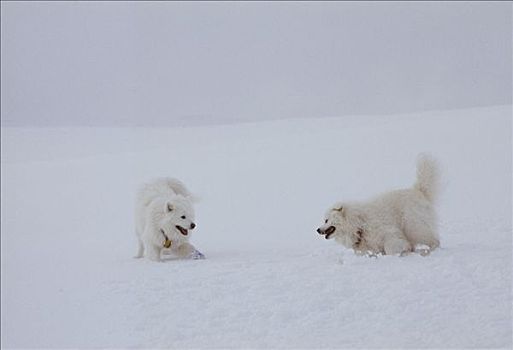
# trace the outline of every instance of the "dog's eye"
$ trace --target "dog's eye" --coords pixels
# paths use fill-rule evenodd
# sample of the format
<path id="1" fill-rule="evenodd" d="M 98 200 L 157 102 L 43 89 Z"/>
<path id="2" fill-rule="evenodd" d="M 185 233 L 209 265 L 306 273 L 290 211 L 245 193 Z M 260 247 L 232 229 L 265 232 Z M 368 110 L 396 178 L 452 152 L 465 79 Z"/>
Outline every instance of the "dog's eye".
<path id="1" fill-rule="evenodd" d="M 328 220 L 326 218 L 325 223 L 328 223 Z"/>
<path id="2" fill-rule="evenodd" d="M 181 219 L 186 219 L 186 216 L 181 216 Z"/>

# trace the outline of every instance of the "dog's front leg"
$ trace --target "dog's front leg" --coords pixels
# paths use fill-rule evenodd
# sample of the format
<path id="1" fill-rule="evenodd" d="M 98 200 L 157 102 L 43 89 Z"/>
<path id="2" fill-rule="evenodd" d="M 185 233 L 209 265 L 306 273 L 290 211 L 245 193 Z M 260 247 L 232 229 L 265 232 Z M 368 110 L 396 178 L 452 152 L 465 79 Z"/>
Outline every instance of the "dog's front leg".
<path id="1" fill-rule="evenodd" d="M 160 256 L 161 248 L 157 247 L 152 244 L 147 244 L 146 247 L 146 255 L 150 260 L 155 261 L 161 261 Z"/>

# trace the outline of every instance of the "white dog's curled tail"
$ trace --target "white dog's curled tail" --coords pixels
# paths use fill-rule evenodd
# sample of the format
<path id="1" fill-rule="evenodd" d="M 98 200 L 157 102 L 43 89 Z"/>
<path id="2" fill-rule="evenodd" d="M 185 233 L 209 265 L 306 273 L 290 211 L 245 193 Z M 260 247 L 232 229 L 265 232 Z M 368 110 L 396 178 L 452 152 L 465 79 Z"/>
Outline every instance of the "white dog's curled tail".
<path id="1" fill-rule="evenodd" d="M 414 186 L 414 188 L 420 191 L 430 202 L 434 202 L 436 198 L 438 192 L 439 178 L 439 169 L 437 161 L 431 156 L 427 154 L 422 153 L 417 156 L 417 180 Z"/>

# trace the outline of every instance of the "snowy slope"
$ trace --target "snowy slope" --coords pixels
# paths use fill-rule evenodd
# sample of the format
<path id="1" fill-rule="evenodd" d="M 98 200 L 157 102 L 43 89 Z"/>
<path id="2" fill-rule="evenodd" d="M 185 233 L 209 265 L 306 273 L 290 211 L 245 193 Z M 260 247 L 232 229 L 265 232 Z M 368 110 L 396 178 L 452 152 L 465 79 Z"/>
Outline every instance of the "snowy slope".
<path id="1" fill-rule="evenodd" d="M 512 139 L 511 105 L 486 108 L 404 115 L 289 120 L 246 124 L 166 129 L 120 128 L 2 129 L 2 347 L 51 347 L 295 348 L 428 347 L 512 347 L 511 283 L 512 255 L 511 201 Z M 343 199 L 359 200 L 390 189 L 410 186 L 414 182 L 414 157 L 423 150 L 436 155 L 443 167 L 443 189 L 439 204 L 442 247 L 429 256 L 359 258 L 332 241 L 326 242 L 315 232 L 326 206 Z M 132 259 L 136 249 L 132 215 L 135 187 L 142 182 L 163 174 L 181 178 L 201 200 L 197 207 L 197 227 L 191 240 L 208 258 L 203 261 L 168 260 L 162 264 Z"/>

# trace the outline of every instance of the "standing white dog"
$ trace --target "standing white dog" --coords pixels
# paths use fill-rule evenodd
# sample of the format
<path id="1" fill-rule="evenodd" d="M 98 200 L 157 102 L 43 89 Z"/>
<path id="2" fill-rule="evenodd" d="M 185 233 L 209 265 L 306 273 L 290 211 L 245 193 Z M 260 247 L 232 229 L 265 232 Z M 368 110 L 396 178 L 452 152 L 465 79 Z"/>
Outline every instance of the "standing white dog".
<path id="1" fill-rule="evenodd" d="M 138 251 L 136 258 L 140 258 L 144 255 L 153 261 L 160 261 L 162 251 L 170 252 L 182 258 L 204 259 L 204 255 L 188 242 L 190 235 L 189 231 L 195 228 L 194 218 L 195 218 L 191 195 L 182 182 L 172 178 L 161 178 L 146 184 L 140 189 L 137 196 L 135 218 L 136 232 L 139 244 Z"/>
<path id="2" fill-rule="evenodd" d="M 389 255 L 404 254 L 413 251 L 417 245 L 424 245 L 430 247 L 424 254 L 439 246 L 439 239 L 437 234 L 434 201 L 437 195 L 438 175 L 438 168 L 435 160 L 429 156 L 420 154 L 417 161 L 417 180 L 412 188 L 393 191 L 380 196 L 366 203 L 337 203 L 326 212 L 324 225 L 318 228 L 317 232 L 327 239 L 334 237 L 336 241 L 358 253 L 381 253 Z"/>

